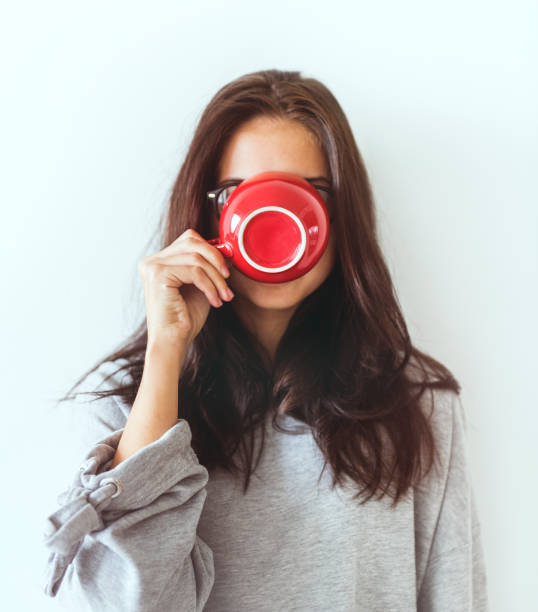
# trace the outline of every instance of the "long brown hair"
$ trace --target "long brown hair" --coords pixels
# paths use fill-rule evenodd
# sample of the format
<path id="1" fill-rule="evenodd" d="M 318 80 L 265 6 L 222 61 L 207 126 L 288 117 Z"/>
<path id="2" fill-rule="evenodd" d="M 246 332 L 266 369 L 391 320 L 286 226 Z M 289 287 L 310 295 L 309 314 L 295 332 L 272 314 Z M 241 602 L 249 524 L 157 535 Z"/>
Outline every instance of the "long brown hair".
<path id="1" fill-rule="evenodd" d="M 161 249 L 166 247 L 188 228 L 194 228 L 208 240 L 210 228 L 205 193 L 216 186 L 218 162 L 231 135 L 244 122 L 260 115 L 297 121 L 311 131 L 326 154 L 332 179 L 335 216 L 332 227 L 338 254 L 333 269 L 322 285 L 303 300 L 293 315 L 277 349 L 272 367 L 268 367 L 261 346 L 238 318 L 231 302 L 210 310 L 207 321 L 188 351 L 178 385 L 179 416 L 190 423 L 193 450 L 209 471 L 217 465 L 235 474 L 243 473 L 245 492 L 263 451 L 263 437 L 254 463 L 255 430 L 272 410 L 272 426 L 288 433 L 276 420 L 277 411 L 284 411 L 310 426 L 314 438 L 332 470 L 332 487 L 349 477 L 360 487 L 355 497 L 368 493 L 362 504 L 376 494 L 392 496 L 394 504 L 431 469 L 437 453 L 433 430 L 420 398 L 426 390 L 445 389 L 460 393 L 460 385 L 445 366 L 413 346 L 378 239 L 373 195 L 366 169 L 343 110 L 328 88 L 315 78 L 302 77 L 299 71 L 264 70 L 241 76 L 220 89 L 205 108 L 174 184 L 168 207 L 160 221 Z M 126 360 L 120 368 L 129 375 L 112 389 L 94 392 L 97 397 L 117 395 L 133 405 L 141 379 L 147 341 L 147 331 L 145 319 L 117 350 L 103 359 L 77 381 L 70 391 L 106 361 Z"/>

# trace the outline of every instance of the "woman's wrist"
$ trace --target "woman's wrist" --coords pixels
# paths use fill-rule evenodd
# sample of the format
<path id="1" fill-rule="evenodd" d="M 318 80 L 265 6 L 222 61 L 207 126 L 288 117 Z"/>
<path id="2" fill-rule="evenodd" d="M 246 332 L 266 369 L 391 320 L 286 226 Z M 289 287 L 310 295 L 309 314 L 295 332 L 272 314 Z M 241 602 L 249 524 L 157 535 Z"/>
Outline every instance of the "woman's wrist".
<path id="1" fill-rule="evenodd" d="M 188 346 L 188 341 L 173 341 L 168 338 L 163 338 L 157 337 L 149 340 L 146 348 L 145 361 L 145 368 L 154 364 L 158 364 L 159 369 L 164 368 L 175 371 L 179 374 L 185 358 Z"/>

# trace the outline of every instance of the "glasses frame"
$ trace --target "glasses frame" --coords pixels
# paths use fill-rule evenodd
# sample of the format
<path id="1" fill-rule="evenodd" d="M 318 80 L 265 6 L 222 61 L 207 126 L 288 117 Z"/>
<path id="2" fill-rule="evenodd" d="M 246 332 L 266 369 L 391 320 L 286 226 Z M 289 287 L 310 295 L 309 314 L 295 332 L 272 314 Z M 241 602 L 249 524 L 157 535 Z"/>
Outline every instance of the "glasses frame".
<path id="1" fill-rule="evenodd" d="M 213 211 L 218 219 L 220 219 L 220 214 L 218 210 L 218 199 L 221 192 L 225 189 L 232 186 L 237 186 L 244 181 L 231 181 L 223 185 L 210 191 L 206 192 L 206 199 L 208 204 L 212 207 Z M 315 187 L 315 189 L 323 191 L 327 193 L 327 198 L 334 194 L 332 188 L 323 185 L 317 185 L 311 181 L 307 181 Z M 332 222 L 334 214 L 329 215 L 329 220 Z"/>

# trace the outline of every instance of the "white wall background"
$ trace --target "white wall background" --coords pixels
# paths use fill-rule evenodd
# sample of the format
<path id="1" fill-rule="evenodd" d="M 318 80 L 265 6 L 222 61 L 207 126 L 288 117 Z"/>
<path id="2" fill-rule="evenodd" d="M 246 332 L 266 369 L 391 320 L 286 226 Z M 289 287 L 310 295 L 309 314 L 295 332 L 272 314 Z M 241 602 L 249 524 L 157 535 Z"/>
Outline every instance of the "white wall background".
<path id="1" fill-rule="evenodd" d="M 69 430 L 60 430 L 50 411 L 54 398 L 130 332 L 142 297 L 136 267 L 166 199 L 201 111 L 218 88 L 239 75 L 264 68 L 298 69 L 327 83 L 345 110 L 372 178 L 384 248 L 415 344 L 445 363 L 461 382 L 468 423 L 471 467 L 482 524 L 492 611 L 538 610 L 536 590 L 536 433 L 537 253 L 537 4 L 529 1 L 420 0 L 365 2 L 209 2 L 19 2 L 2 5 L 0 17 L 1 99 L 0 104 L 2 336 L 3 439 L 1 447 L 3 504 L 2 607 L 9 610 L 57 610 L 57 604 L 40 593 L 44 557 L 41 541 L 44 517 L 55 508 L 56 497 L 79 467 Z"/>

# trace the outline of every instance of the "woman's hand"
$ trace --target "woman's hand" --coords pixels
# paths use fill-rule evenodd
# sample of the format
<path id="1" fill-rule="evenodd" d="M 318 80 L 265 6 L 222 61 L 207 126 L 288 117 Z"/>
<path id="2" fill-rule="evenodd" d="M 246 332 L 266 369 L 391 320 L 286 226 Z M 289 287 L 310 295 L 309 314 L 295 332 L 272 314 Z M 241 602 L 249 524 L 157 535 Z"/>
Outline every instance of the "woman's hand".
<path id="1" fill-rule="evenodd" d="M 211 245 L 198 233 L 192 229 L 188 229 L 172 243 L 158 253 L 144 257 L 139 263 L 138 269 L 143 281 L 146 307 L 148 342 L 161 341 L 189 345 L 204 325 L 209 312 L 210 304 L 216 307 L 223 306 L 219 295 L 228 302 L 234 296 L 227 294 L 229 288 L 225 280 L 230 274 L 223 256 L 217 248 Z"/>

